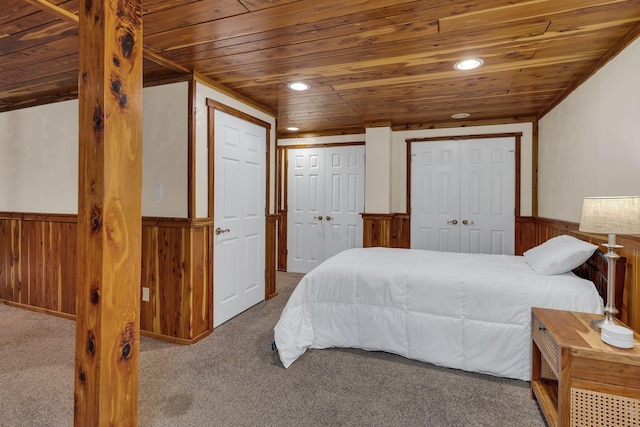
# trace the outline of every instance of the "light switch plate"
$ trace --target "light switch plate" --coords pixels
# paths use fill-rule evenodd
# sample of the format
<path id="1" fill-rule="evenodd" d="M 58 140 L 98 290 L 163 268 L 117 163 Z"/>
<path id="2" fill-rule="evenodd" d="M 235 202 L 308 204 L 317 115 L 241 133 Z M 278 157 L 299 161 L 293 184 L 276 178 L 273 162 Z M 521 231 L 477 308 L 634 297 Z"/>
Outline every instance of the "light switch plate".
<path id="1" fill-rule="evenodd" d="M 147 287 L 143 287 L 142 290 L 142 300 L 145 301 L 149 301 L 149 288 Z"/>

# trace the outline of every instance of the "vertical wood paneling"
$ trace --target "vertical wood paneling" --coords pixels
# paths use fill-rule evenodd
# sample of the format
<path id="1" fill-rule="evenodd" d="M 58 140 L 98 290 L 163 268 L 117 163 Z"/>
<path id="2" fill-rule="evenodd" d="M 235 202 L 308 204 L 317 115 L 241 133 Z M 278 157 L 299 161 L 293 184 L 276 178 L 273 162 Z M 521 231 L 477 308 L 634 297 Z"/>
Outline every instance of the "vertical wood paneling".
<path id="1" fill-rule="evenodd" d="M 143 218 L 141 241 L 142 246 L 141 269 L 141 287 L 149 287 L 150 301 L 140 303 L 140 327 L 146 334 L 183 343 L 193 342 L 207 335 L 212 330 L 210 305 L 212 285 L 210 234 L 212 221 L 208 220 L 170 219 Z M 77 220 L 75 215 L 0 214 L 0 300 L 15 304 L 72 318 L 76 313 L 76 294 Z"/>
<path id="2" fill-rule="evenodd" d="M 152 336 L 165 337 L 177 342 L 193 342 L 203 337 L 211 331 L 211 315 L 210 308 L 212 272 L 210 254 L 210 239 L 211 221 L 173 220 L 147 219 L 143 223 L 142 250 L 143 254 L 141 287 L 149 287 L 150 301 L 141 303 L 141 329 Z"/>
<path id="3" fill-rule="evenodd" d="M 72 269 L 64 268 L 64 266 L 75 264 L 77 253 L 76 249 L 77 235 L 77 227 L 75 223 L 66 223 L 61 225 L 61 232 L 60 236 L 61 240 L 59 249 L 60 255 L 60 261 L 61 279 L 60 283 L 61 305 L 59 311 L 75 315 L 76 313 L 76 295 L 77 269 Z"/>
<path id="4" fill-rule="evenodd" d="M 280 219 L 277 226 L 277 243 L 278 247 L 277 262 L 277 267 L 278 271 L 286 271 L 287 267 L 287 254 L 288 256 L 287 240 L 288 236 L 287 235 L 287 212 L 283 210 L 280 214 Z"/>
<path id="5" fill-rule="evenodd" d="M 14 221 L 10 220 L 0 220 L 0 242 L 4 242 L 0 246 L 0 299 L 9 300 L 14 300 L 14 287 L 15 281 L 13 278 L 14 271 L 13 266 L 14 261 L 13 252 L 14 254 L 13 231 Z"/>
<path id="6" fill-rule="evenodd" d="M 149 288 L 149 301 L 141 301 L 140 314 L 140 329 L 146 331 L 159 331 L 159 324 L 155 324 L 154 321 L 159 321 L 159 317 L 154 314 L 158 312 L 159 298 L 158 300 L 159 291 L 157 278 L 159 273 L 158 270 L 158 264 L 156 261 L 158 251 L 157 238 L 157 227 L 146 227 L 143 225 L 141 240 L 142 251 L 141 262 L 141 287 L 145 287 Z"/>
<path id="7" fill-rule="evenodd" d="M 76 310 L 76 270 L 75 266 L 76 252 L 76 223 L 75 216 L 61 215 L 29 215 L 14 214 L 0 216 L 0 289 L 0 299 L 5 301 L 65 315 L 74 315 Z"/>
<path id="8" fill-rule="evenodd" d="M 521 255 L 526 251 L 536 245 L 536 228 L 535 219 L 532 217 L 521 217 L 517 216 L 515 220 L 515 255 Z"/>
<path id="9" fill-rule="evenodd" d="M 392 214 L 369 214 L 363 213 L 363 247 L 391 247 L 391 229 Z"/>
<path id="10" fill-rule="evenodd" d="M 31 299 L 32 290 L 35 285 L 32 283 L 36 280 L 35 275 L 32 275 L 33 268 L 32 264 L 35 260 L 34 250 L 31 246 L 29 236 L 32 236 L 33 224 L 25 221 L 18 221 L 17 227 L 20 229 L 20 243 L 21 251 L 19 254 L 20 262 L 15 266 L 21 279 L 20 282 L 20 289 L 17 301 L 15 302 L 36 307 L 36 303 Z M 68 268 L 75 268 L 75 262 L 73 266 L 68 266 Z"/>
<path id="11" fill-rule="evenodd" d="M 379 247 L 410 248 L 410 215 L 397 213 L 391 214 L 370 214 L 362 213 L 363 223 L 363 247 Z"/>
<path id="12" fill-rule="evenodd" d="M 391 225 L 391 247 L 396 248 L 410 248 L 410 214 L 393 214 Z"/>
<path id="13" fill-rule="evenodd" d="M 184 336 L 184 317 L 185 313 L 184 301 L 191 296 L 185 295 L 184 282 L 184 248 L 183 231 L 179 228 L 161 227 L 158 232 L 159 244 L 158 254 L 160 289 L 160 309 L 159 314 L 162 320 L 160 334 L 177 337 Z"/>
<path id="14" fill-rule="evenodd" d="M 211 331 L 209 302 L 212 300 L 210 282 L 212 276 L 209 237 L 212 223 L 208 220 L 197 222 L 185 220 L 162 220 L 147 219 L 143 221 L 141 283 L 150 289 L 150 301 L 141 303 L 140 321 L 142 330 L 150 335 L 182 342 L 194 341 Z M 40 288 L 44 293 L 44 285 L 36 286 L 37 268 L 44 268 L 39 260 L 39 230 L 47 223 L 56 223 L 51 229 L 53 248 L 58 254 L 56 258 L 48 258 L 60 264 L 54 271 L 61 276 L 50 282 L 58 299 L 57 308 L 49 310 L 65 315 L 75 315 L 75 287 L 76 229 L 75 216 L 50 215 L 41 218 L 15 215 L 0 215 L 0 299 L 11 303 L 45 309 L 38 294 Z M 640 264 L 640 239 L 623 236 L 618 239 L 624 247 L 619 254 L 627 258 L 626 280 L 623 306 L 619 308 L 625 321 L 636 330 L 640 330 L 640 276 L 637 272 Z M 579 233 L 577 224 L 554 220 L 524 217 L 517 220 L 522 232 L 516 234 L 516 244 L 524 251 L 557 235 L 572 234 L 599 244 L 604 242 L 603 238 Z M 399 213 L 394 221 L 393 214 L 385 215 L 364 214 L 364 247 L 387 241 L 395 245 L 399 227 L 408 228 L 408 220 Z M 191 285 L 184 295 L 164 291 L 184 274 L 190 277 Z M 169 254 L 184 245 L 191 246 L 190 257 Z M 191 319 L 172 329 L 168 325 L 184 315 Z M 159 247 L 159 233 L 164 235 L 163 247 Z M 165 322 L 167 316 L 173 316 L 172 322 Z M 389 233 L 387 238 L 382 236 L 386 229 Z M 174 257 L 183 261 L 173 263 Z M 175 229 L 167 234 L 166 229 Z M 284 226 L 278 223 L 278 230 Z M 404 221 L 401 226 L 396 221 Z M 176 289 L 184 290 L 182 285 Z"/>
<path id="15" fill-rule="evenodd" d="M 208 299 L 212 288 L 209 284 L 208 278 L 212 276 L 211 266 L 209 256 L 210 250 L 209 227 L 191 228 L 191 255 L 190 264 L 192 267 L 192 276 L 190 281 L 192 290 L 192 299 L 190 309 L 192 319 L 191 324 L 189 339 L 196 339 L 211 330 L 209 321 L 210 317 Z"/>
<path id="16" fill-rule="evenodd" d="M 265 246 L 266 255 L 265 266 L 265 299 L 270 299 L 278 295 L 276 287 L 277 252 L 277 227 L 280 215 L 274 214 L 266 215 Z"/>

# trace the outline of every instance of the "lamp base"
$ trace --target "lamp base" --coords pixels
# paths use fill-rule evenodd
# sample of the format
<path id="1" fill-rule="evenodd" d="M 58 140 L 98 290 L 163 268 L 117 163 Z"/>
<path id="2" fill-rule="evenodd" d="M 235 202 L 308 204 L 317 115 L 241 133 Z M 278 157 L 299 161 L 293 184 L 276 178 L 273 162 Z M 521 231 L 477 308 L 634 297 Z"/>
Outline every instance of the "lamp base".
<path id="1" fill-rule="evenodd" d="M 595 319 L 591 321 L 591 326 L 594 330 L 601 331 L 603 325 L 615 325 L 617 324 L 615 320 L 614 316 L 609 313 L 607 313 L 604 317 L 599 319 Z"/>

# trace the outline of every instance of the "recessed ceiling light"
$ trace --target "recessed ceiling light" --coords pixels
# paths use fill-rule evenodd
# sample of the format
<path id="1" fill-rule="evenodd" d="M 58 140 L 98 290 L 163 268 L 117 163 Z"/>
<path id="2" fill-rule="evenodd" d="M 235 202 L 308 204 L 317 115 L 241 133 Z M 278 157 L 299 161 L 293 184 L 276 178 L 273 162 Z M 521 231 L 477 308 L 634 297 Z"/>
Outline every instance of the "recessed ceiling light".
<path id="1" fill-rule="evenodd" d="M 451 116 L 451 118 L 456 119 L 461 119 L 469 117 L 471 115 L 468 113 L 456 113 Z"/>
<path id="2" fill-rule="evenodd" d="M 304 82 L 292 82 L 288 84 L 288 86 L 289 88 L 296 91 L 301 91 L 308 90 L 310 87 L 310 85 Z"/>
<path id="3" fill-rule="evenodd" d="M 287 130 L 292 131 L 297 131 L 300 129 L 297 127 L 287 127 Z"/>
<path id="4" fill-rule="evenodd" d="M 453 67 L 457 70 L 464 70 L 462 71 L 471 70 L 480 67 L 484 62 L 482 59 L 478 58 L 468 58 L 470 59 L 465 59 L 457 62 Z"/>

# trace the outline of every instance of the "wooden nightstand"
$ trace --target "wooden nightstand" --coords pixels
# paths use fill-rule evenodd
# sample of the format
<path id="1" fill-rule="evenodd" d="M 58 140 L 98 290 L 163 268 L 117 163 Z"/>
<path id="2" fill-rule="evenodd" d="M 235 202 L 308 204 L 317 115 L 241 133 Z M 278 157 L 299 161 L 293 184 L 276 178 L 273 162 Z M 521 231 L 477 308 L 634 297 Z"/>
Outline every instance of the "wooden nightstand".
<path id="1" fill-rule="evenodd" d="M 623 349 L 610 346 L 602 341 L 599 332 L 592 329 L 588 323 L 599 315 L 537 308 L 532 308 L 532 375 L 531 388 L 533 397 L 537 400 L 548 424 L 554 426 L 640 426 L 640 335 L 634 334 L 634 349 Z"/>

